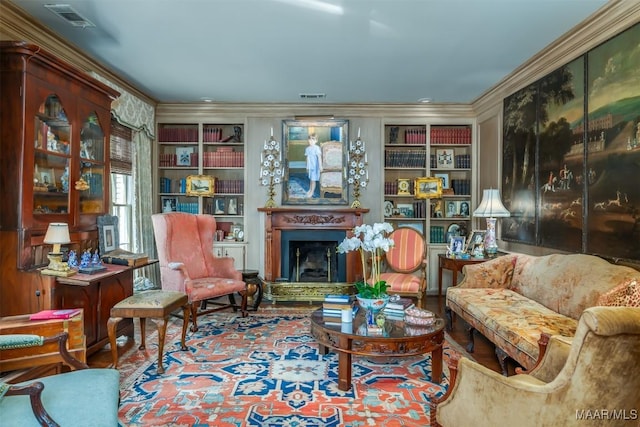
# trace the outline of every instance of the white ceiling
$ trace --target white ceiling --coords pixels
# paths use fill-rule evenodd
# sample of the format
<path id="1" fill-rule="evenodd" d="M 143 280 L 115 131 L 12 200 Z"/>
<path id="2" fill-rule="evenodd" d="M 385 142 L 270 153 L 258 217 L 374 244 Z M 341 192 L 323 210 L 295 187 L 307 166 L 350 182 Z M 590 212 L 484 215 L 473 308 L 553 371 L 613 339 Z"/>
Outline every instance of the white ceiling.
<path id="1" fill-rule="evenodd" d="M 35 19 L 151 97 L 160 102 L 199 102 L 205 97 L 218 102 L 413 103 L 426 96 L 436 102 L 471 102 L 535 54 L 603 6 L 605 0 L 60 0 L 95 24 L 95 28 L 75 28 L 44 7 L 54 0 L 11 0 Z M 302 100 L 301 93 L 326 94 L 323 100 Z"/>

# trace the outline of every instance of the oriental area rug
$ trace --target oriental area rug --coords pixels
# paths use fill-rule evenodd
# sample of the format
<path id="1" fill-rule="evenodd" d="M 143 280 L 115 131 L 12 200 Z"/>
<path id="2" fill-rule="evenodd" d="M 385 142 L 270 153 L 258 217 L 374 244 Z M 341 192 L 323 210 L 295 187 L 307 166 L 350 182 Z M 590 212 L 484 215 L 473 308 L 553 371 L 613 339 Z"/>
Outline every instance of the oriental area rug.
<path id="1" fill-rule="evenodd" d="M 243 317 L 233 311 L 217 312 L 199 318 L 199 330 L 195 333 L 189 331 L 187 337 L 188 351 L 180 351 L 179 343 L 182 320 L 171 319 L 167 331 L 164 360 L 165 374 L 157 375 L 157 332 L 152 323 L 147 327 L 147 350 L 139 351 L 136 344 L 120 358 L 121 392 L 119 419 L 121 426 L 214 426 L 218 427 L 261 426 L 276 427 L 375 426 L 429 426 L 429 399 L 444 394 L 448 385 L 448 369 L 444 366 L 445 378 L 441 384 L 431 382 L 430 355 L 379 359 L 353 356 L 352 387 L 348 392 L 337 389 L 338 359 L 334 352 L 323 356 L 310 332 L 310 309 L 268 307 Z M 466 353 L 448 339 L 444 349 L 446 362 L 452 349 Z"/>

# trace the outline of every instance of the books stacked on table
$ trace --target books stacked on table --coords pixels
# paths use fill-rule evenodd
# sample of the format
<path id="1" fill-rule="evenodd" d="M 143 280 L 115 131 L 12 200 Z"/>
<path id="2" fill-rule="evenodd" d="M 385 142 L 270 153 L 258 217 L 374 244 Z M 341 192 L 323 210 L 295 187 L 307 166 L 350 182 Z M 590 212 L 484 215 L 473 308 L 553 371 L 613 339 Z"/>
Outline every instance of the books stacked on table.
<path id="1" fill-rule="evenodd" d="M 389 301 L 384 308 L 383 312 L 386 318 L 392 320 L 404 320 L 405 310 L 414 307 L 415 305 L 411 298 L 402 297 L 397 300 L 393 301 Z"/>
<path id="2" fill-rule="evenodd" d="M 349 310 L 355 313 L 354 300 L 351 296 L 344 294 L 330 294 L 325 296 L 322 309 L 324 323 L 342 323 L 342 310 Z"/>

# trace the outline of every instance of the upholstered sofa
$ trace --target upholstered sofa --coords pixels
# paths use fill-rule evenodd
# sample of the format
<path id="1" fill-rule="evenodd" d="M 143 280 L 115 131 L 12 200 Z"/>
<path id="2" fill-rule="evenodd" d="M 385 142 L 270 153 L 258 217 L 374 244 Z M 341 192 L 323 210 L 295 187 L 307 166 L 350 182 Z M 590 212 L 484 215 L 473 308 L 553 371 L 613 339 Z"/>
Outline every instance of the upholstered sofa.
<path id="1" fill-rule="evenodd" d="M 466 321 L 470 328 L 470 342 L 467 349 L 473 352 L 473 334 L 475 329 L 496 345 L 496 350 L 504 375 L 508 374 L 504 362 L 508 356 L 526 369 L 534 367 L 540 355 L 539 341 L 542 332 L 552 335 L 574 336 L 579 318 L 585 309 L 594 306 L 640 306 L 640 272 L 632 268 L 613 264 L 595 256 L 580 254 L 557 254 L 537 257 L 523 254 L 507 254 L 486 262 L 465 266 L 463 270 L 464 278 L 459 285 L 448 288 L 446 296 L 446 311 L 449 322 L 455 320 L 454 313 Z"/>

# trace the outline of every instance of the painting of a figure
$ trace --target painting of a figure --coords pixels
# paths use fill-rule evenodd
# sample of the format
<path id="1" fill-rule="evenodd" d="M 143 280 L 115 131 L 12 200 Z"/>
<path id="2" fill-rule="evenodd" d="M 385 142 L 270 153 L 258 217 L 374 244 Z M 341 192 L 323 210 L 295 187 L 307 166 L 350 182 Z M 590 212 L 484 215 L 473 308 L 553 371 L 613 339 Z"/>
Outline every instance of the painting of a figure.
<path id="1" fill-rule="evenodd" d="M 285 187 L 283 193 L 283 204 L 304 204 L 308 205 L 321 204 L 333 204 L 340 205 L 348 203 L 345 175 L 347 156 L 346 145 L 348 137 L 347 133 L 348 120 L 328 120 L 308 121 L 288 120 L 283 122 L 285 165 Z"/>
<path id="2" fill-rule="evenodd" d="M 588 207 L 587 226 L 588 234 L 587 249 L 588 253 L 601 254 L 626 259 L 640 259 L 640 76 L 640 23 L 592 50 L 588 54 L 588 105 L 587 160 Z"/>

